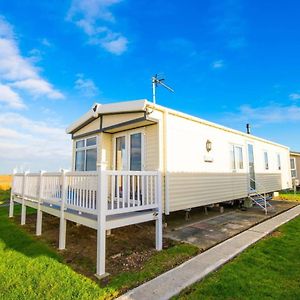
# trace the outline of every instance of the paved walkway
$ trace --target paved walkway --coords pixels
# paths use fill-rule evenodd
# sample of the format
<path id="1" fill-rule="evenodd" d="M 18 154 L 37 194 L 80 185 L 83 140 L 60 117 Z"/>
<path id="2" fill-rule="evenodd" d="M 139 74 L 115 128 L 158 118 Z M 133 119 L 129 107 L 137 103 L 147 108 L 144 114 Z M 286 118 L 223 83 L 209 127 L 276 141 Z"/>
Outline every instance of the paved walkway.
<path id="1" fill-rule="evenodd" d="M 276 229 L 278 227 L 283 224 L 300 215 L 300 205 L 287 211 L 253 227 L 223 242 L 191 259 L 179 266 L 128 292 L 124 295 L 118 298 L 120 300 L 154 300 L 159 299 L 161 300 L 168 299 L 177 294 L 185 288 L 202 279 L 211 272 L 215 270 L 239 254 L 248 247 Z"/>
<path id="2" fill-rule="evenodd" d="M 266 216 L 260 207 L 256 206 L 249 208 L 245 211 L 241 211 L 240 209 L 232 209 L 225 213 L 198 221 L 194 217 L 194 222 L 190 224 L 184 223 L 184 226 L 166 229 L 164 233 L 165 237 L 175 240 L 190 243 L 199 247 L 203 252 L 208 249 L 250 228 L 287 210 L 297 205 L 297 202 L 285 201 L 276 201 L 271 202 L 274 209 L 270 210 Z"/>

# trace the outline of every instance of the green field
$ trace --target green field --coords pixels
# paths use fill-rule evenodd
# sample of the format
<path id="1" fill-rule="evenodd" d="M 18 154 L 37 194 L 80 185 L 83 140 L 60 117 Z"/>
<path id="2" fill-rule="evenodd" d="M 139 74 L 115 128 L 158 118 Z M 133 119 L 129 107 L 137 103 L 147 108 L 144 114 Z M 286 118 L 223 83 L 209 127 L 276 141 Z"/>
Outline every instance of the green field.
<path id="1" fill-rule="evenodd" d="M 4 190 L 0 189 L 0 205 L 4 203 L 5 203 L 9 202 L 10 196 L 10 189 L 8 190 Z"/>
<path id="2" fill-rule="evenodd" d="M 231 262 L 209 276 L 207 278 L 181 293 L 176 299 L 261 299 L 300 299 L 300 216 L 283 226 L 269 237 L 259 242 L 247 250 Z"/>
<path id="3" fill-rule="evenodd" d="M 4 299 L 8 300 L 13 299 L 19 300 L 46 299 L 111 299 L 117 296 L 122 292 L 152 278 L 194 255 L 199 251 L 196 247 L 185 244 L 179 244 L 155 254 L 147 261 L 141 270 L 133 272 L 123 272 L 109 279 L 109 283 L 101 287 L 100 281 L 94 281 L 82 275 L 77 273 L 64 263 L 63 259 L 56 250 L 51 248 L 45 243 L 26 233 L 22 228 L 7 217 L 8 213 L 8 207 L 0 207 L 0 299 Z M 16 214 L 20 212 L 20 206 L 15 207 Z"/>

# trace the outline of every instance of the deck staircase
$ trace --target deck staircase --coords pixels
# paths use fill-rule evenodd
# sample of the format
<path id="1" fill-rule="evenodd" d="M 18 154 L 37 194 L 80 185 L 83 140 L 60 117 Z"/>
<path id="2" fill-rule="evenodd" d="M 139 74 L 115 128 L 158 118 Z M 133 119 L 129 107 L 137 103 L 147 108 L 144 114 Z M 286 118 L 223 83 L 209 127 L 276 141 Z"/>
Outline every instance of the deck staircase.
<path id="1" fill-rule="evenodd" d="M 251 200 L 253 204 L 258 206 L 265 211 L 266 216 L 269 210 L 274 210 L 274 207 L 270 204 L 270 200 L 272 200 L 272 196 L 270 196 L 265 193 L 262 194 L 251 188 L 248 194 L 248 198 Z M 251 180 L 256 183 L 255 184 L 257 187 L 258 183 L 252 179 Z"/>
<path id="2" fill-rule="evenodd" d="M 272 196 L 268 196 L 258 193 L 254 190 L 253 190 L 248 193 L 249 200 L 250 198 L 253 203 L 253 204 L 258 206 L 264 210 L 266 215 L 268 212 L 268 210 L 274 209 L 272 205 L 271 205 L 269 201 L 272 199 Z"/>

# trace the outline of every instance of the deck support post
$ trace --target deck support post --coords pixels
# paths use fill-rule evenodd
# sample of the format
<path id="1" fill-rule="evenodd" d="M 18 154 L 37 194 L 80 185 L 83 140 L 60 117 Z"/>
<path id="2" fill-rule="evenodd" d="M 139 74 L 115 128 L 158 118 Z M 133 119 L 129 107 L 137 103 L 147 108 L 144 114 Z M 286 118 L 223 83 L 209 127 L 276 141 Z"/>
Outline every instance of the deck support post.
<path id="1" fill-rule="evenodd" d="M 59 250 L 63 250 L 65 249 L 66 241 L 66 227 L 65 210 L 66 194 L 67 196 L 66 190 L 67 184 L 66 179 L 65 170 L 62 170 L 61 183 L 62 188 L 61 193 L 60 221 L 59 232 Z"/>
<path id="2" fill-rule="evenodd" d="M 14 188 L 14 182 L 15 178 L 14 176 L 16 172 L 15 171 L 14 169 L 12 180 L 12 183 L 10 197 L 9 215 L 9 218 L 12 218 L 14 214 L 14 194 L 13 196 Z"/>
<path id="3" fill-rule="evenodd" d="M 12 192 L 10 196 L 10 201 L 9 214 L 9 218 L 12 218 L 14 214 L 14 204 Z"/>
<path id="4" fill-rule="evenodd" d="M 161 183 L 162 177 L 161 178 L 161 173 L 159 170 L 158 175 L 156 178 L 157 182 L 156 187 L 157 185 L 157 192 L 156 190 L 157 195 L 156 196 L 158 207 L 157 211 L 156 228 L 156 250 L 161 251 L 163 246 L 162 239 L 163 241 L 162 234 L 163 236 L 162 212 L 162 190 L 161 186 L 162 182 Z"/>
<path id="5" fill-rule="evenodd" d="M 97 243 L 97 260 L 96 277 L 101 278 L 105 277 L 107 275 L 105 272 L 106 245 L 106 222 L 107 200 L 107 192 L 108 194 L 107 186 L 108 182 L 107 175 L 103 169 L 102 171 L 102 166 L 100 163 L 97 167 L 98 174 L 97 185 Z"/>
<path id="6" fill-rule="evenodd" d="M 39 190 L 38 197 L 37 214 L 36 232 L 37 237 L 38 236 L 40 236 L 42 232 L 42 213 L 43 215 L 41 208 L 42 189 L 43 183 L 43 171 L 40 172 L 39 183 Z"/>
<path id="7" fill-rule="evenodd" d="M 24 172 L 23 178 L 22 195 L 22 199 L 21 216 L 21 225 L 25 225 L 26 221 L 26 212 L 25 197 L 26 181 L 26 176 L 28 172 Z"/>

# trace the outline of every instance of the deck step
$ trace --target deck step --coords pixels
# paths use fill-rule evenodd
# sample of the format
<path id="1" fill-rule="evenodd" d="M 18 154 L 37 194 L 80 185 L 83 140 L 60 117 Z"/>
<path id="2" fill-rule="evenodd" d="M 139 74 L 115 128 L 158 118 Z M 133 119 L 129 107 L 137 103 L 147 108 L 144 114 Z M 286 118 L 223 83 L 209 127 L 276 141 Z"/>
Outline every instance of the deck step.
<path id="1" fill-rule="evenodd" d="M 253 204 L 258 206 L 264 210 L 266 214 L 268 211 L 268 209 L 272 209 L 273 208 L 269 201 L 273 199 L 272 198 L 271 196 L 267 196 L 265 197 L 262 195 L 258 193 L 254 193 L 254 191 L 250 191 L 252 192 L 248 194 L 249 198 L 252 200 Z"/>

